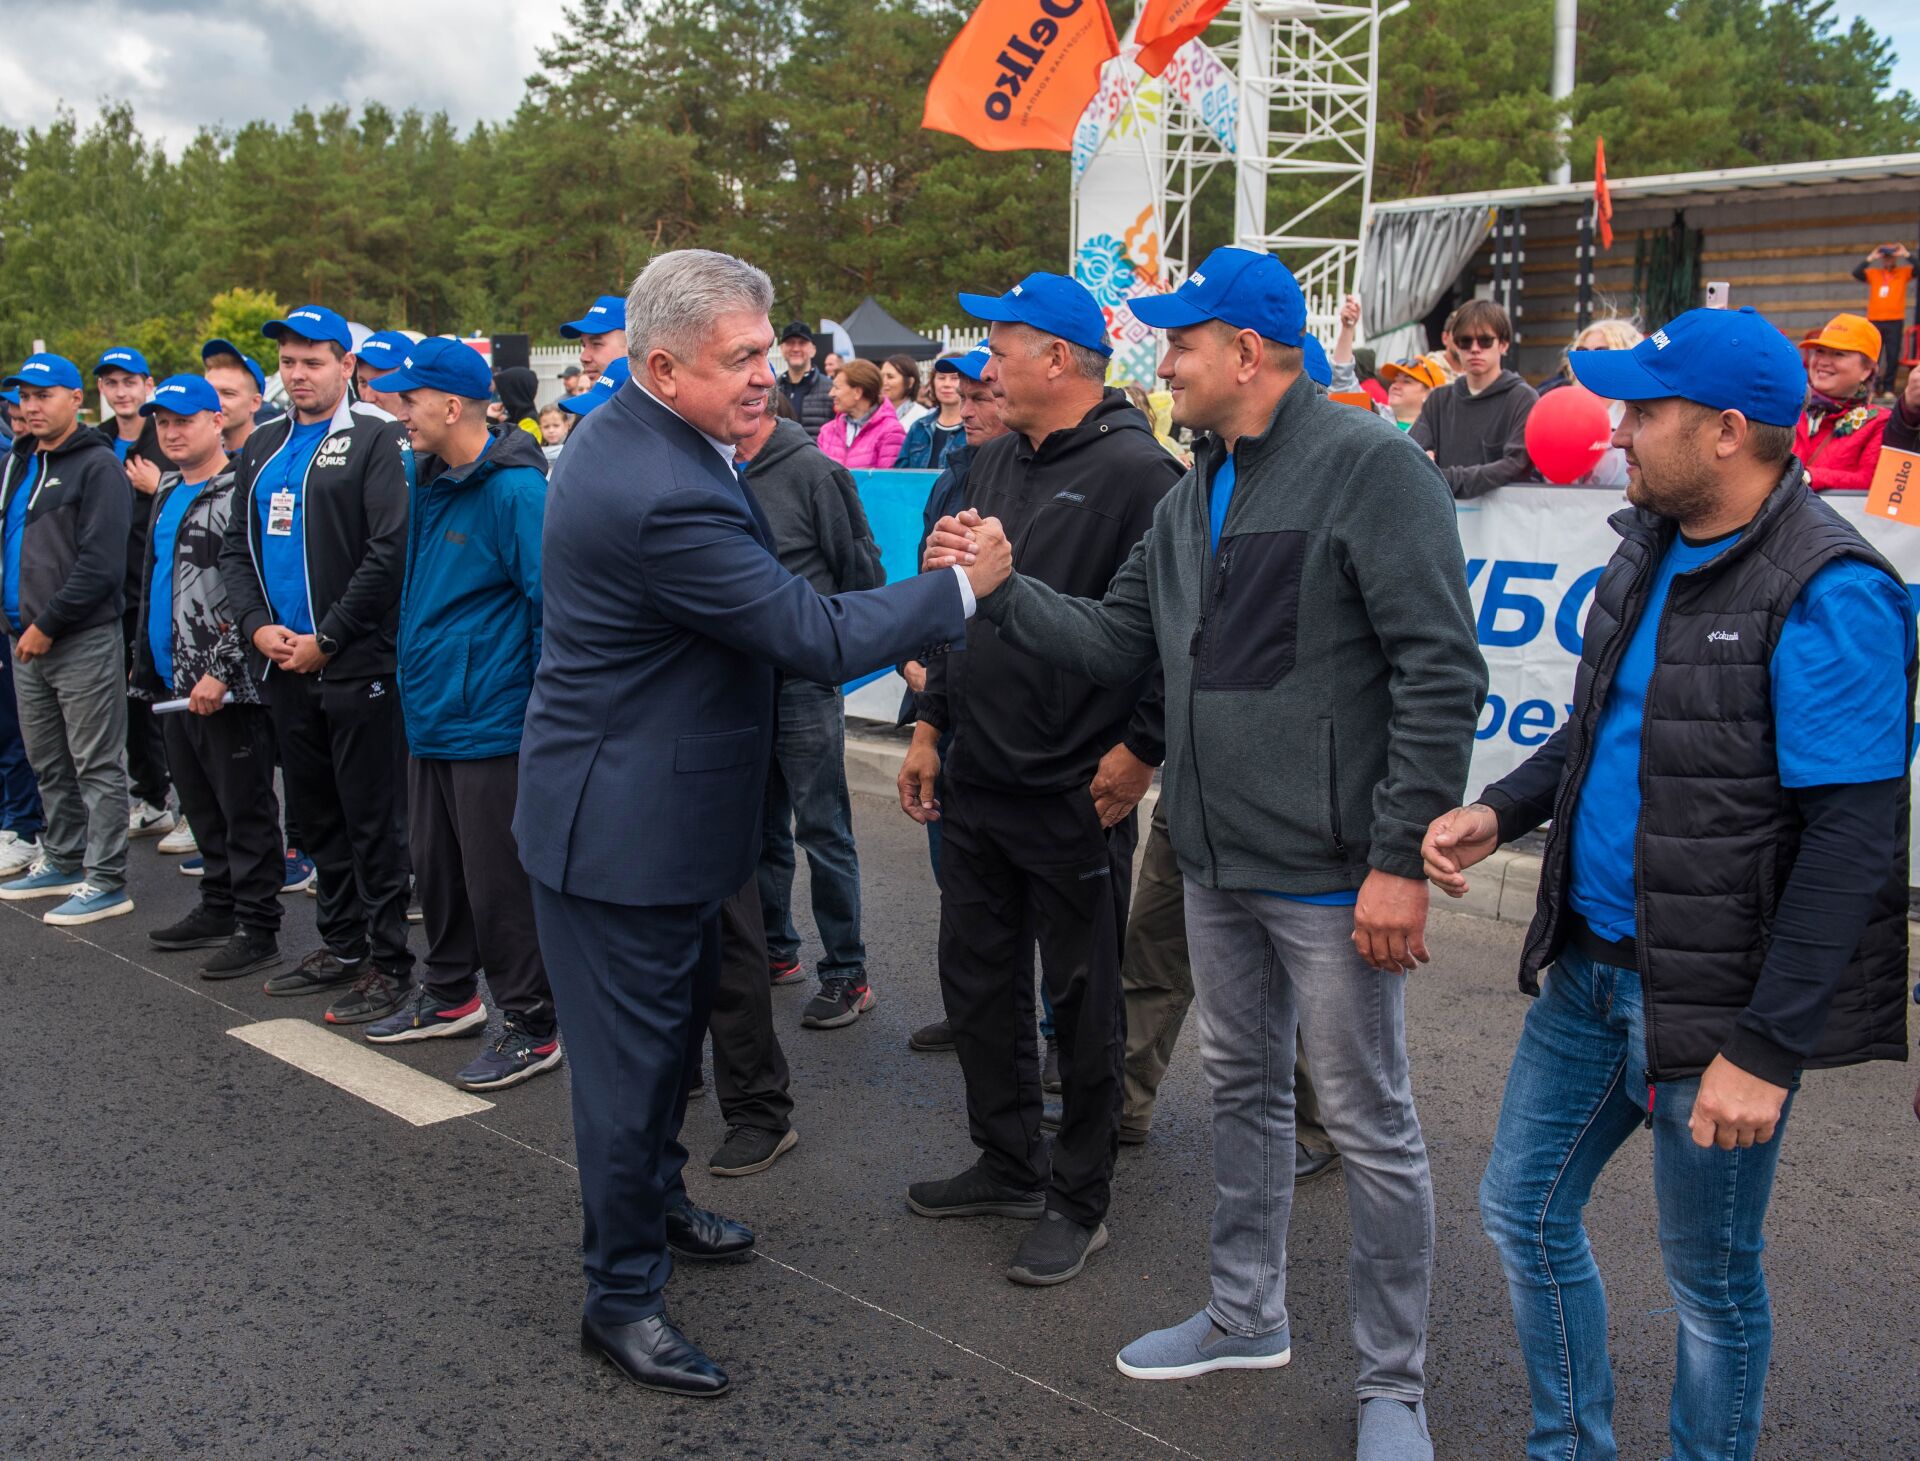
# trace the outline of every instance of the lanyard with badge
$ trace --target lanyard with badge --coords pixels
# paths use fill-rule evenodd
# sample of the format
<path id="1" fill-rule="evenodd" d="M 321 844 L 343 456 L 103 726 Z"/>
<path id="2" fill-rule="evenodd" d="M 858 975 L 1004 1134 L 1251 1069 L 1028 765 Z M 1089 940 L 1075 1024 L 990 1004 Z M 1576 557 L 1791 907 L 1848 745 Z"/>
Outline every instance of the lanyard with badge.
<path id="1" fill-rule="evenodd" d="M 291 537 L 296 504 L 291 471 L 283 468 L 283 479 L 281 487 L 270 494 L 266 531 L 269 536 L 280 537 Z"/>

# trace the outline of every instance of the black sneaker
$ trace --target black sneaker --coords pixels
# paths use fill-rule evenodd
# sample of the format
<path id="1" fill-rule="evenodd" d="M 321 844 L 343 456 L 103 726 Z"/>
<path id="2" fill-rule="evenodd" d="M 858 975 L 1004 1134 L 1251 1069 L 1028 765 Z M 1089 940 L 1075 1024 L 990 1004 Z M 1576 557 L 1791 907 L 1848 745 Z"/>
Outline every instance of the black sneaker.
<path id="1" fill-rule="evenodd" d="M 976 1165 L 949 1179 L 911 1184 L 908 1194 L 908 1205 L 916 1214 L 931 1218 L 975 1216 L 996 1216 L 1034 1220 L 1045 1213 L 1044 1194 L 1038 1189 L 1019 1189 L 998 1182 Z"/>
<path id="2" fill-rule="evenodd" d="M 234 978 L 277 965 L 281 961 L 276 936 L 273 930 L 241 928 L 235 932 L 222 948 L 207 959 L 198 972 L 201 978 L 212 981 Z"/>
<path id="3" fill-rule="evenodd" d="M 1042 1074 L 1042 1087 L 1045 1092 L 1057 1093 L 1063 1090 L 1060 1070 L 1058 1040 L 1053 1037 L 1047 1037 Z"/>
<path id="4" fill-rule="evenodd" d="M 945 1052 L 954 1050 L 954 1039 L 950 1020 L 943 1019 L 917 1029 L 910 1034 L 908 1042 L 910 1049 L 919 1052 Z"/>
<path id="5" fill-rule="evenodd" d="M 339 996 L 324 1014 L 326 1022 L 333 1025 L 363 1024 L 378 1020 L 399 1008 L 406 997 L 408 987 L 392 977 L 375 961 L 368 959 L 360 976 L 347 991 Z"/>
<path id="6" fill-rule="evenodd" d="M 839 1028 L 855 1022 L 861 1014 L 873 1006 L 875 998 L 864 976 L 830 976 L 823 980 L 819 991 L 804 1007 L 800 1022 L 803 1027 L 818 1029 Z"/>
<path id="7" fill-rule="evenodd" d="M 1011 1281 L 1030 1286 L 1050 1286 L 1070 1280 L 1081 1271 L 1087 1257 L 1108 1245 L 1108 1234 L 1103 1223 L 1089 1228 L 1057 1212 L 1047 1211 L 1024 1238 L 1005 1274 Z"/>
<path id="8" fill-rule="evenodd" d="M 481 1054 L 455 1077 L 457 1084 L 469 1090 L 492 1090 L 510 1087 L 559 1065 L 564 1057 L 557 1034 L 533 1035 L 517 1024 L 512 1016 L 507 1016 L 498 1035 Z"/>
<path id="9" fill-rule="evenodd" d="M 724 1177 L 743 1177 L 767 1170 L 780 1157 L 797 1145 L 797 1133 L 790 1129 L 782 1133 L 758 1128 L 736 1125 L 729 1128 L 725 1139 L 709 1159 L 709 1172 Z"/>
<path id="10" fill-rule="evenodd" d="M 189 914 L 175 924 L 149 932 L 148 939 L 155 948 L 172 951 L 216 947 L 226 944 L 234 935 L 236 924 L 233 915 L 217 915 L 202 905 L 197 905 Z"/>
<path id="11" fill-rule="evenodd" d="M 291 970 L 267 980 L 262 988 L 269 996 L 292 996 L 314 994 L 352 982 L 359 978 L 366 960 L 344 963 L 324 947 L 312 952 Z"/>
<path id="12" fill-rule="evenodd" d="M 799 959 L 790 957 L 770 959 L 769 966 L 770 982 L 774 987 L 788 985 L 804 980 L 805 974 Z"/>

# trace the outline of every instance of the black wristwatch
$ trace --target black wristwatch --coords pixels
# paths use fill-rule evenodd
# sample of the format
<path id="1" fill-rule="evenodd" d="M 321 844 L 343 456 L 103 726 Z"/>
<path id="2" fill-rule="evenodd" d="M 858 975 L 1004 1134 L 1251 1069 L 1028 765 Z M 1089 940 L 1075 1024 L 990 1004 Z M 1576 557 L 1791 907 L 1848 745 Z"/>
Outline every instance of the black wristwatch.
<path id="1" fill-rule="evenodd" d="M 330 636 L 323 632 L 316 632 L 316 642 L 321 653 L 330 659 L 338 654 L 340 647 L 337 641 Z"/>

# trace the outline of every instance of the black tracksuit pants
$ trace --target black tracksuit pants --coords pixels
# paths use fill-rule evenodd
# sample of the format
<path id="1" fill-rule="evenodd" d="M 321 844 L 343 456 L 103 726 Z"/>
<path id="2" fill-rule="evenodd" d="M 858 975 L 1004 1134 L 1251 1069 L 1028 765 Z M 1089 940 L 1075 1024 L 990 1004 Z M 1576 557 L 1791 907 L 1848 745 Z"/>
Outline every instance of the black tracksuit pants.
<path id="1" fill-rule="evenodd" d="M 438 997 L 460 1004 L 473 997 L 482 967 L 497 1007 L 538 1040 L 555 1032 L 554 1004 L 539 946 L 529 880 L 521 864 L 511 827 L 517 798 L 517 754 L 476 760 L 413 759 L 408 762 L 409 833 L 428 948 L 421 967 L 421 982 Z"/>
<path id="2" fill-rule="evenodd" d="M 348 680 L 271 670 L 264 681 L 281 757 L 289 807 L 318 871 L 318 926 L 327 948 L 337 957 L 352 962 L 370 953 L 386 972 L 403 983 L 409 981 L 414 958 L 408 947 L 406 857 L 402 841 L 402 795 L 395 742 L 402 735 L 398 693 L 392 677 Z"/>
<path id="3" fill-rule="evenodd" d="M 708 1024 L 713 1046 L 715 1091 L 725 1123 L 780 1133 L 789 1130 L 793 1102 L 789 1092 L 789 1070 L 774 1025 L 763 915 L 757 874 L 720 906 L 720 970 Z"/>
<path id="4" fill-rule="evenodd" d="M 170 784 L 167 743 L 162 724 L 166 717 L 154 716 L 150 702 L 130 696 L 127 708 L 127 769 L 130 794 L 157 809 L 166 808 Z M 122 620 L 127 634 L 128 664 L 135 664 L 135 636 L 146 631 L 136 611 L 129 611 Z"/>
<path id="5" fill-rule="evenodd" d="M 233 704 L 208 717 L 186 712 L 150 718 L 160 722 L 180 807 L 195 836 L 204 865 L 200 903 L 217 916 L 232 916 L 242 928 L 274 932 L 280 927 L 284 857 L 278 800 L 274 788 L 273 743 L 267 710 L 259 705 Z"/>
<path id="6" fill-rule="evenodd" d="M 1087 1226 L 1100 1222 L 1108 1208 L 1122 1101 L 1124 1010 L 1119 971 L 1137 829 L 1134 815 L 1103 832 L 1087 790 L 1025 797 L 989 791 L 943 775 L 939 881 L 942 894 L 939 957 L 942 992 L 966 1084 L 970 1133 L 992 1178 L 1025 1189 L 1047 1189 L 1047 1207 Z M 1031 949 L 1037 935 L 1043 980 L 1052 1003 L 1063 1090 L 1062 1126 L 1052 1145 L 1051 1172 L 1041 1124 L 1042 1096 Z"/>

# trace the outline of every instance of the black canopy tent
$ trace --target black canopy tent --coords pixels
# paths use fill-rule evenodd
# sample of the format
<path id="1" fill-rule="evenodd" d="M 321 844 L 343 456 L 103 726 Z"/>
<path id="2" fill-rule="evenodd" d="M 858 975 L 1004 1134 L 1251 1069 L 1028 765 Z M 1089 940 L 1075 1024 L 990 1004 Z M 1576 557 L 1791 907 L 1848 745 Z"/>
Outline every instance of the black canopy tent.
<path id="1" fill-rule="evenodd" d="M 901 324 L 870 294 L 841 322 L 853 344 L 856 355 L 863 359 L 877 361 L 891 355 L 904 354 L 916 360 L 930 360 L 939 355 L 941 347 L 938 342 L 923 336 Z"/>

